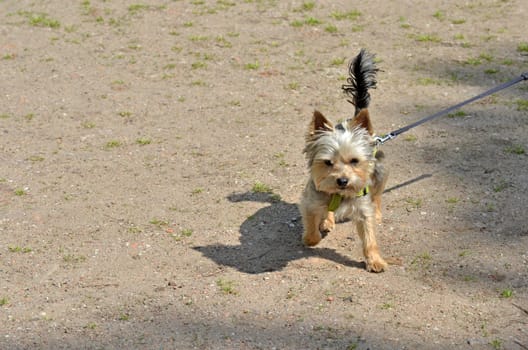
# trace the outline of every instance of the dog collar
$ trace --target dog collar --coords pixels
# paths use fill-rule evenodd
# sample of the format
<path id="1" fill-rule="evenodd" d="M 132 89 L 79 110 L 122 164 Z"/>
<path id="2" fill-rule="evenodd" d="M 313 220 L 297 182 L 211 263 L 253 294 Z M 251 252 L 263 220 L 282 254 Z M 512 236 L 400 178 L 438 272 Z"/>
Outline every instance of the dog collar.
<path id="1" fill-rule="evenodd" d="M 341 204 L 343 198 L 342 194 L 334 193 L 331 198 L 328 207 L 328 211 L 331 212 L 335 212 Z M 366 196 L 369 192 L 369 186 L 367 186 L 364 188 L 356 194 L 356 197 L 361 197 Z"/>
<path id="2" fill-rule="evenodd" d="M 332 195 L 330 202 L 328 206 L 328 211 L 331 212 L 335 212 L 340 205 L 342 200 L 343 196 L 337 193 L 336 193 Z"/>

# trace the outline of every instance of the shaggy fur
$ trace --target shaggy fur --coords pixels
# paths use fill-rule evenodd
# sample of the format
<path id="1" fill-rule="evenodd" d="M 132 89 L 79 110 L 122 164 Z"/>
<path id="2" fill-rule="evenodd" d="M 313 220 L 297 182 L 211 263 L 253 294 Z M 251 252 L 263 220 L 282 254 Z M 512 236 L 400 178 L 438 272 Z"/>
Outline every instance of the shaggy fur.
<path id="1" fill-rule="evenodd" d="M 306 136 L 305 154 L 310 172 L 310 176 L 302 196 L 300 207 L 304 225 L 303 242 L 309 246 L 317 245 L 324 235 L 334 229 L 336 221 L 353 220 L 356 224 L 358 233 L 362 241 L 367 271 L 380 272 L 386 269 L 387 264 L 380 255 L 375 236 L 375 219 L 381 220 L 381 197 L 387 178 L 387 174 L 381 162 L 383 154 L 375 149 L 374 134 L 367 107 L 370 99 L 367 88 L 375 86 L 375 74 L 377 70 L 370 56 L 363 50 L 352 62 L 349 71 L 354 73 L 349 80 L 350 84 L 343 88 L 347 94 L 351 95 L 358 111 L 353 119 L 334 125 L 319 112 L 315 111 Z M 329 204 L 336 193 L 342 198 L 340 206 L 335 211 L 329 211 Z"/>

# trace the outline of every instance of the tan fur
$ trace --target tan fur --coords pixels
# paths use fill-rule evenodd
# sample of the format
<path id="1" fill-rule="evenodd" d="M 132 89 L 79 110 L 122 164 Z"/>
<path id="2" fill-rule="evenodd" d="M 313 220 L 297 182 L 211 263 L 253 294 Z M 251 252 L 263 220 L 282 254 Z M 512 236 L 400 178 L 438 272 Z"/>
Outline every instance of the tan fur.
<path id="1" fill-rule="evenodd" d="M 373 142 L 372 138 L 373 130 L 368 110 L 363 109 L 351 120 L 336 128 L 320 112 L 315 111 L 306 136 L 307 146 L 305 150 L 309 161 L 310 169 L 310 176 L 304 191 L 300 205 L 304 228 L 302 240 L 308 246 L 314 246 L 319 243 L 322 238 L 322 233 L 328 233 L 334 229 L 336 221 L 350 219 L 355 221 L 357 230 L 362 242 L 367 271 L 378 272 L 385 271 L 387 264 L 380 254 L 375 235 L 376 219 L 381 220 L 381 196 L 387 179 L 387 175 L 379 159 L 374 156 Z M 338 193 L 343 196 L 342 203 L 335 213 L 328 211 L 328 205 L 333 193 Z M 369 193 L 365 196 L 357 196 L 368 185 Z"/>

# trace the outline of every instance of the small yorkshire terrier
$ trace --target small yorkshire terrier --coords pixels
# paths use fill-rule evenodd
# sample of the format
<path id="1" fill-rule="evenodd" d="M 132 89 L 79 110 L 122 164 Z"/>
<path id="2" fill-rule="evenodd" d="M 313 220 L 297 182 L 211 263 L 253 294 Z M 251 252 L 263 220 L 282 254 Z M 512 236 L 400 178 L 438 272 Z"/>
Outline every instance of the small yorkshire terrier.
<path id="1" fill-rule="evenodd" d="M 381 198 L 388 176 L 381 162 L 383 158 L 382 152 L 376 149 L 374 133 L 367 108 L 371 99 L 368 90 L 376 87 L 376 74 L 378 70 L 373 60 L 374 56 L 362 49 L 349 65 L 349 77 L 342 89 L 350 97 L 348 101 L 355 106 L 355 116 L 335 125 L 326 119 L 319 111 L 315 111 L 306 136 L 305 154 L 308 162 L 310 176 L 304 191 L 300 205 L 304 228 L 302 239 L 307 246 L 314 246 L 319 243 L 323 236 L 334 229 L 336 221 L 353 220 L 356 224 L 358 233 L 362 241 L 367 270 L 373 272 L 383 272 L 387 267 L 387 263 L 380 255 L 375 236 L 375 221 L 381 221 Z"/>

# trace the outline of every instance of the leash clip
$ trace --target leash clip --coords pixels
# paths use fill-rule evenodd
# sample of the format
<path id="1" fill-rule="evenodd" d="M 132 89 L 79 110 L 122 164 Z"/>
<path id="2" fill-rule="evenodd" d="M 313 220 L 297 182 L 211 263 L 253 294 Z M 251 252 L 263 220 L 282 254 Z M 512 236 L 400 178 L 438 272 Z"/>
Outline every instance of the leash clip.
<path id="1" fill-rule="evenodd" d="M 376 136 L 374 139 L 377 145 L 382 145 L 386 142 L 395 138 L 397 136 L 392 133 L 392 132 L 382 136 Z"/>

